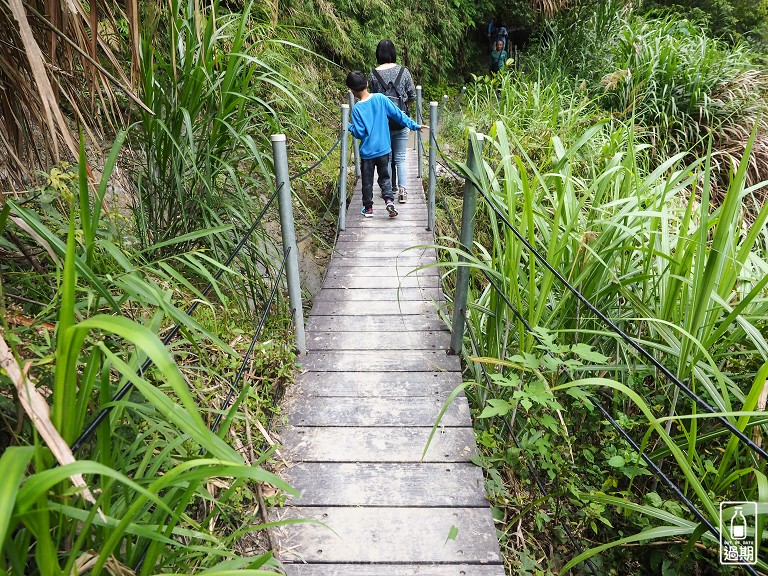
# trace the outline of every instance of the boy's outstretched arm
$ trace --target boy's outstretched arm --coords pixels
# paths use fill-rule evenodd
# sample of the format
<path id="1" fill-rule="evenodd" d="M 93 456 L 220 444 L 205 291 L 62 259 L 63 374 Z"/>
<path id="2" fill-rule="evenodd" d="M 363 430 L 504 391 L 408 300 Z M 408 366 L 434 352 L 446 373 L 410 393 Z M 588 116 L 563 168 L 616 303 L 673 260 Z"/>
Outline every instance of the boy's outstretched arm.
<path id="1" fill-rule="evenodd" d="M 401 125 L 401 126 L 410 128 L 411 130 L 422 131 L 420 130 L 430 128 L 426 125 L 420 125 L 418 124 L 403 112 L 388 99 L 386 99 L 385 109 L 388 117 Z"/>

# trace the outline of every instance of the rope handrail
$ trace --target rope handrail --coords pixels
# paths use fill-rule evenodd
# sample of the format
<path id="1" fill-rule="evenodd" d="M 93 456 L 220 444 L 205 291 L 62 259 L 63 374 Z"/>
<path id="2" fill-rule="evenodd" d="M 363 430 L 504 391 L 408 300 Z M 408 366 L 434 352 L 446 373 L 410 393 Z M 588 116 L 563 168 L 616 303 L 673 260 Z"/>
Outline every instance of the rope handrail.
<path id="1" fill-rule="evenodd" d="M 718 415 L 718 410 L 708 403 L 678 378 L 639 343 L 634 340 L 597 308 L 559 273 L 530 243 L 497 207 L 483 187 L 479 186 L 477 188 L 492 210 L 534 256 L 540 262 L 580 301 L 596 315 L 601 321 L 663 374 L 677 387 L 702 408 L 708 412 L 742 442 L 748 446 L 751 450 L 764 458 L 768 459 L 768 452 L 757 444 L 723 416 Z M 456 164 L 456 162 L 444 155 L 435 141 L 436 149 L 444 159 Z M 466 174 L 461 176 L 466 178 Z"/>
<path id="2" fill-rule="evenodd" d="M 556 270 L 522 235 L 498 208 L 482 187 L 476 186 L 494 212 L 536 258 L 564 285 L 618 335 L 635 349 L 697 403 L 711 413 L 716 413 L 715 409 L 686 386 L 638 343 L 633 340 L 593 305 Z M 718 541 L 722 541 L 722 533 L 683 492 L 670 477 L 663 472 L 653 459 L 648 456 L 628 433 L 614 418 L 597 398 L 591 397 L 590 400 L 612 426 L 646 464 L 654 475 L 660 479 Z M 564 373 L 573 381 L 573 376 L 567 366 L 547 348 L 544 343 L 486 270 L 480 270 L 494 289 L 523 325 L 527 333 L 531 334 L 548 355 L 557 360 Z M 766 457 L 765 452 L 722 416 L 715 416 L 727 429 L 756 452 Z M 445 195 L 441 195 L 451 224 L 458 237 L 458 229 L 449 211 Z M 502 417 L 505 426 L 512 438 L 515 445 L 519 447 L 511 426 L 506 417 Z M 452 163 L 458 164 L 443 153 L 433 137 L 433 143 L 440 156 Z M 468 331 L 473 344 L 478 349 L 476 336 L 471 325 L 467 324 Z M 488 385 L 492 384 L 484 366 L 481 362 L 481 369 Z M 543 485 L 534 473 L 534 478 L 542 493 L 546 494 Z M 746 565 L 747 572 L 755 576 L 759 575 L 751 565 Z M 568 529 L 570 540 L 580 549 L 571 536 Z M 526 466 L 531 470 L 531 464 L 525 459 Z M 466 314 L 466 309 L 461 309 L 462 316 Z M 448 168 L 452 173 L 457 174 L 452 168 Z M 461 173 L 461 178 L 468 178 Z"/>
<path id="3" fill-rule="evenodd" d="M 230 389 L 228 394 L 224 401 L 216 418 L 211 426 L 211 430 L 215 433 L 223 417 L 223 413 L 227 410 L 231 401 L 237 386 L 245 371 L 246 366 L 264 326 L 282 277 L 284 273 L 285 267 L 290 249 L 285 252 L 280 269 L 276 277 L 269 297 L 258 325 L 248 349 L 244 355 L 241 365 L 235 377 L 230 385 Z"/>
<path id="4" fill-rule="evenodd" d="M 544 497 L 548 497 L 549 493 L 541 480 L 529 458 L 523 458 L 524 462 L 540 491 Z M 583 553 L 583 548 L 578 542 L 568 523 L 563 520 L 560 523 L 566 532 L 571 543 L 579 554 Z M 502 416 L 502 421 L 518 450 L 522 449 L 513 430 L 513 428 L 506 416 Z M 476 350 L 480 350 L 475 332 L 471 325 L 468 325 L 468 333 Z M 492 388 L 492 383 L 484 364 L 480 363 L 480 367 L 487 385 Z M 587 559 L 586 562 L 594 576 L 600 573 L 591 559 Z"/>
<path id="5" fill-rule="evenodd" d="M 224 271 L 241 251 L 260 223 L 285 183 L 281 183 L 275 190 L 258 215 L 251 226 L 237 245 L 230 254 L 223 266 L 218 269 L 201 293 L 204 298 L 213 287 L 215 282 L 221 277 Z M 95 418 L 88 425 L 70 447 L 73 453 L 79 450 L 82 445 L 90 438 L 98 427 L 111 412 L 114 406 L 107 406 L 99 411 Z M 331 148 L 318 160 L 306 169 L 289 177 L 289 181 L 303 177 L 310 171 L 314 169 L 329 157 L 342 140 L 340 135 Z M 133 388 L 133 384 L 128 381 L 112 398 L 110 403 L 117 402 L 126 396 Z M 167 346 L 181 328 L 181 322 L 177 322 L 162 340 L 163 345 Z M 191 316 L 203 300 L 201 298 L 194 301 L 185 312 L 186 316 Z M 153 363 L 151 359 L 147 358 L 138 369 L 139 374 L 143 374 Z M 289 248 L 286 253 L 286 258 L 290 250 Z M 285 264 L 284 260 L 281 274 Z"/>
<path id="6" fill-rule="evenodd" d="M 691 512 L 719 540 L 723 540 L 720 532 L 684 494 L 671 478 L 664 473 L 652 458 L 646 454 L 629 434 L 613 417 L 610 413 L 596 397 L 592 396 L 590 400 L 598 409 L 611 425 L 649 467 L 654 475 L 662 481 Z M 521 322 L 526 330 L 536 341 L 546 354 L 557 361 L 561 371 L 570 379 L 574 381 L 574 377 L 570 370 L 545 344 L 516 307 L 511 302 L 487 272 L 483 270 L 482 272 L 505 303 Z M 512 437 L 515 444 L 519 447 L 513 433 L 510 425 L 506 418 L 502 418 L 507 429 Z M 477 348 L 472 327 L 468 325 L 470 337 Z M 481 369 L 490 384 L 484 365 L 481 364 Z"/>
<path id="7" fill-rule="evenodd" d="M 671 382 L 702 408 L 710 413 L 733 434 L 758 454 L 764 458 L 768 459 L 768 452 L 758 445 L 723 416 L 718 415 L 718 411 L 698 395 L 677 377 L 640 344 L 627 334 L 595 306 L 563 277 L 525 238 L 500 210 L 495 205 L 485 190 L 479 188 L 480 192 L 493 211 L 534 256 L 572 293 L 615 333 L 626 343 L 633 348 L 656 368 L 662 372 Z"/>
<path id="8" fill-rule="evenodd" d="M 318 160 L 310 166 L 304 170 L 300 172 L 289 177 L 290 181 L 301 178 L 308 173 L 313 170 L 328 158 L 330 155 L 340 143 L 343 137 L 339 136 L 339 137 L 331 148 L 325 153 L 323 157 Z"/>
<path id="9" fill-rule="evenodd" d="M 264 206 L 254 222 L 227 259 L 223 266 L 217 271 L 201 293 L 204 298 L 214 286 L 214 282 L 218 280 L 226 269 L 245 245 L 253 233 L 277 195 L 281 186 L 277 188 Z M 111 412 L 114 406 L 107 406 L 99 411 L 97 415 L 72 444 L 70 448 L 74 454 L 93 434 L 98 427 Z M 110 403 L 117 402 L 126 396 L 133 388 L 133 383 L 128 381 L 112 398 Z M 181 323 L 179 320 L 161 341 L 166 347 L 181 328 Z M 188 316 L 192 315 L 202 300 L 197 298 L 184 313 Z M 139 368 L 139 374 L 143 374 L 154 362 L 148 357 Z"/>

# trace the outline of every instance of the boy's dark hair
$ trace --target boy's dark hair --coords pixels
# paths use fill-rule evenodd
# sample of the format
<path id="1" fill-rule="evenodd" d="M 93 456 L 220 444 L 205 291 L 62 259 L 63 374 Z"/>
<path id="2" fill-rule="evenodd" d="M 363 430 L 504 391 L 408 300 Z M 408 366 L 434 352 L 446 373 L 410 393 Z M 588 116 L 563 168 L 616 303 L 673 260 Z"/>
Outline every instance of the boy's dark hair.
<path id="1" fill-rule="evenodd" d="M 382 39 L 378 44 L 376 50 L 376 59 L 378 64 L 392 63 L 396 63 L 396 51 L 393 42 L 389 39 Z"/>
<path id="2" fill-rule="evenodd" d="M 359 92 L 363 90 L 367 87 L 367 78 L 362 72 L 358 70 L 354 70 L 349 73 L 346 79 L 346 84 L 349 89 L 356 92 Z"/>

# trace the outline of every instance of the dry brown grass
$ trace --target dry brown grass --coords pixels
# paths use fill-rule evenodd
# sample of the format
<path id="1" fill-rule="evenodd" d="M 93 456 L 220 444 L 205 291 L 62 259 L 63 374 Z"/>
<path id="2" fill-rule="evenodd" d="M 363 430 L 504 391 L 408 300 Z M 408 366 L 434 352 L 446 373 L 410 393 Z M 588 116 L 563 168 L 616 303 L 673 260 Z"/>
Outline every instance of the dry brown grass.
<path id="1" fill-rule="evenodd" d="M 115 49 L 115 37 L 104 39 L 98 32 L 107 22 L 110 29 L 116 29 L 116 17 L 126 17 L 133 38 L 138 38 L 136 0 L 128 0 L 126 15 L 119 8 L 90 2 L 91 11 L 79 0 L 47 0 L 43 3 L 30 0 L 0 0 L 0 27 L 3 31 L 3 45 L 0 51 L 0 189 L 9 189 L 31 179 L 36 169 L 45 169 L 61 159 L 77 159 L 77 133 L 79 128 L 91 142 L 98 142 L 102 133 L 123 124 L 122 113 L 114 92 L 116 87 L 138 103 L 124 69 L 138 64 L 136 43 Z"/>
<path id="2" fill-rule="evenodd" d="M 764 97 L 768 90 L 768 76 L 762 70 L 747 70 L 732 82 L 723 85 L 710 97 L 713 103 L 726 110 L 731 102 L 747 102 L 746 106 L 742 105 L 730 121 L 716 128 L 714 132 L 713 153 L 712 157 L 716 165 L 720 182 L 727 182 L 730 172 L 735 171 L 742 158 L 752 132 L 756 130 L 755 140 L 750 153 L 747 177 L 747 185 L 752 185 L 768 180 L 768 104 Z M 768 193 L 764 188 L 757 191 L 755 197 L 761 206 L 765 201 Z M 712 200 L 719 201 L 715 195 Z"/>

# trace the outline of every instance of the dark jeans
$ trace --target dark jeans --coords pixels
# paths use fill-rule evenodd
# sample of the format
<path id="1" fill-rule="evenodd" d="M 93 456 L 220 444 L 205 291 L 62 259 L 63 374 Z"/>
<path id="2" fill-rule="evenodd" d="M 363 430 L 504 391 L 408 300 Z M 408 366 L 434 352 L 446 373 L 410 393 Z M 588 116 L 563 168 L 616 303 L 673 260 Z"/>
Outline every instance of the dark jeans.
<path id="1" fill-rule="evenodd" d="M 378 183 L 386 200 L 393 200 L 390 173 L 390 155 L 386 154 L 375 158 L 367 159 L 361 159 L 362 197 L 364 207 L 367 208 L 373 206 L 373 189 L 374 169 L 378 174 Z"/>

